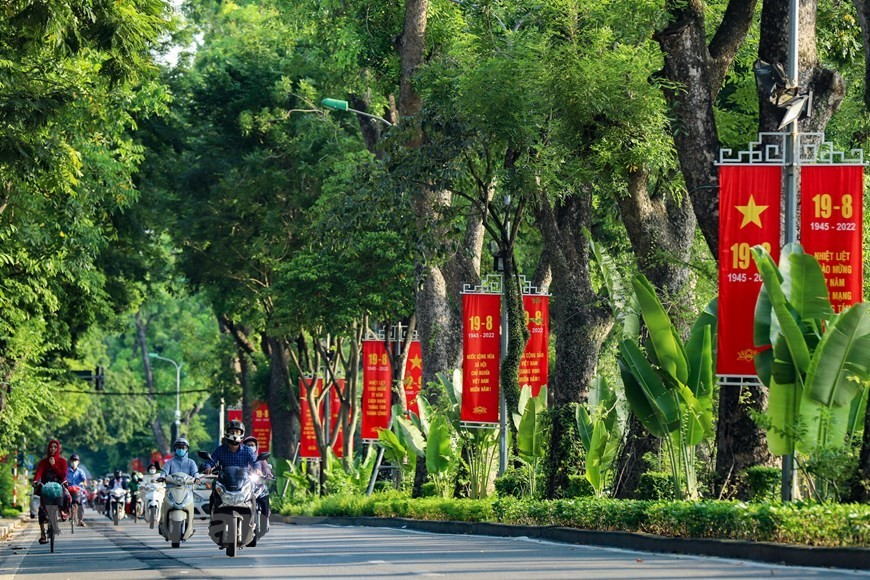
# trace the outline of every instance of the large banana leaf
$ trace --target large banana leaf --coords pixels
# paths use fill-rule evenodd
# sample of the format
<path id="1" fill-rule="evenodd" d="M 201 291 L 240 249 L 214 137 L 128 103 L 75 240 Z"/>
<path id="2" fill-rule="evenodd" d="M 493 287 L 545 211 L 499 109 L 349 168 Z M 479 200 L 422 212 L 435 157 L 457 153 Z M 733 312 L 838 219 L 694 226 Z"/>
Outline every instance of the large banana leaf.
<path id="1" fill-rule="evenodd" d="M 378 433 L 379 444 L 384 450 L 384 458 L 392 465 L 401 466 L 408 455 L 407 449 L 396 434 L 391 429 L 381 429 Z"/>
<path id="2" fill-rule="evenodd" d="M 545 439 L 544 432 L 543 417 L 535 404 L 527 404 L 517 431 L 517 447 L 519 456 L 524 460 L 531 463 L 543 457 L 545 449 L 544 445 Z"/>
<path id="3" fill-rule="evenodd" d="M 834 324 L 829 326 L 817 348 L 808 370 L 805 389 L 809 398 L 828 407 L 848 405 L 861 389 L 861 383 L 851 378 L 857 371 L 851 365 L 857 365 L 866 368 L 870 361 L 870 303 L 860 303 L 842 312 Z"/>
<path id="4" fill-rule="evenodd" d="M 680 406 L 675 392 L 663 383 L 637 346 L 631 341 L 625 340 L 620 343 L 619 364 L 627 399 L 634 413 L 651 434 L 661 438 L 678 429 L 680 422 Z"/>
<path id="5" fill-rule="evenodd" d="M 439 475 L 445 472 L 450 466 L 454 456 L 452 447 L 449 427 L 444 417 L 440 416 L 435 416 L 429 426 L 429 436 L 426 447 L 426 464 L 428 472 L 433 475 Z"/>
<path id="6" fill-rule="evenodd" d="M 825 333 L 814 354 L 807 376 L 801 408 L 801 416 L 808 429 L 800 446 L 801 450 L 810 451 L 818 446 L 842 443 L 849 429 L 849 421 L 852 400 L 863 391 L 862 379 L 866 380 L 870 358 L 870 303 L 862 303 L 843 311 Z"/>
<path id="7" fill-rule="evenodd" d="M 425 437 L 428 437 L 430 426 L 431 408 L 427 400 L 422 395 L 418 395 L 417 402 L 418 413 L 416 415 L 417 419 L 415 423 Z M 412 412 L 412 418 L 414 415 Z"/>
<path id="8" fill-rule="evenodd" d="M 781 271 L 783 278 L 782 288 L 790 303 L 794 308 L 801 320 L 808 321 L 828 320 L 833 314 L 833 309 L 828 297 L 828 290 L 822 270 L 818 262 L 814 257 L 807 254 L 796 244 L 788 246 L 796 246 L 792 252 L 788 254 L 787 260 L 781 260 Z"/>
<path id="9" fill-rule="evenodd" d="M 771 373 L 773 378 L 780 384 L 789 384 L 793 383 L 803 385 L 803 380 L 798 373 L 786 341 L 784 337 L 780 335 L 775 342 L 772 350 Z"/>
<path id="10" fill-rule="evenodd" d="M 696 323 L 692 330 L 686 349 L 690 366 L 690 373 L 687 385 L 698 399 L 710 399 L 712 404 L 712 396 L 714 379 L 713 366 L 713 335 L 715 327 L 710 324 L 700 325 Z"/>
<path id="11" fill-rule="evenodd" d="M 800 412 L 801 394 L 801 389 L 796 383 L 780 384 L 772 377 L 769 387 L 769 391 L 767 415 L 771 423 L 772 428 L 767 431 L 766 436 L 770 452 L 774 455 L 793 455 L 795 447 L 795 426 Z"/>
<path id="12" fill-rule="evenodd" d="M 609 440 L 610 435 L 605 426 L 603 420 L 597 420 L 594 427 L 589 449 L 586 454 L 585 459 L 586 472 L 585 477 L 593 487 L 597 495 L 601 495 L 603 486 L 602 470 L 603 456 Z"/>
<path id="13" fill-rule="evenodd" d="M 575 417 L 578 428 L 578 431 L 584 448 L 588 454 L 591 448 L 591 444 L 594 426 L 592 419 L 586 408 L 582 405 L 575 405 Z"/>
<path id="14" fill-rule="evenodd" d="M 775 317 L 779 324 L 792 358 L 801 373 L 805 373 L 809 367 L 810 357 L 809 349 L 803 337 L 803 332 L 796 318 L 796 314 L 787 299 L 780 282 L 780 274 L 774 266 L 765 249 L 761 245 L 752 247 L 752 253 L 772 305 Z"/>
<path id="15" fill-rule="evenodd" d="M 642 274 L 633 279 L 632 283 L 641 309 L 641 313 L 648 330 L 658 364 L 669 374 L 683 384 L 687 383 L 689 374 L 687 357 L 682 342 L 657 296 L 653 287 Z"/>
<path id="16" fill-rule="evenodd" d="M 621 322 L 622 326 L 621 334 L 623 339 L 635 339 L 640 333 L 639 309 L 635 295 L 626 291 L 613 258 L 606 252 L 602 246 L 593 239 L 588 229 L 583 228 L 582 232 L 587 241 L 595 259 L 594 263 L 597 267 L 597 271 L 604 283 L 615 318 Z"/>
<path id="17" fill-rule="evenodd" d="M 406 418 L 402 416 L 397 405 L 394 409 L 394 418 L 401 430 L 403 442 L 407 448 L 419 457 L 425 457 L 426 445 L 426 441 L 418 428 Z"/>

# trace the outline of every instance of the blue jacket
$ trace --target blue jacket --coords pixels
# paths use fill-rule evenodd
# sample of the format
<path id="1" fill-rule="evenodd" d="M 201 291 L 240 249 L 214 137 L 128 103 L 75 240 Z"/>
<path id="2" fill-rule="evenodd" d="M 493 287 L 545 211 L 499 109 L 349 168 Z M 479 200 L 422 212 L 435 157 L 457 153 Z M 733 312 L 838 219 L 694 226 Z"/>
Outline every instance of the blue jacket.
<path id="1" fill-rule="evenodd" d="M 69 466 L 67 473 L 67 480 L 70 485 L 74 485 L 81 486 L 86 480 L 86 476 L 84 472 L 81 468 L 77 468 L 74 470 Z"/>
<path id="2" fill-rule="evenodd" d="M 173 458 L 166 462 L 161 470 L 164 475 L 170 475 L 178 472 L 185 473 L 195 478 L 199 477 L 198 469 L 194 461 L 188 457 L 178 457 L 178 455 L 174 455 Z"/>

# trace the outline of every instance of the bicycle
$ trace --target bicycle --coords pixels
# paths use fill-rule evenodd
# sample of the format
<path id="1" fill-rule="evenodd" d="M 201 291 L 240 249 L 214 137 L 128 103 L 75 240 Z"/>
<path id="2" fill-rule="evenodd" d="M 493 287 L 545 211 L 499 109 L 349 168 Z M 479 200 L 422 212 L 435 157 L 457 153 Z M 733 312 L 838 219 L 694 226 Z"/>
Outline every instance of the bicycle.
<path id="1" fill-rule="evenodd" d="M 70 519 L 71 534 L 75 534 L 75 527 L 81 524 L 82 518 L 83 507 L 81 504 L 81 495 L 82 491 L 79 486 L 72 485 L 68 487 L 71 495 Z"/>
<path id="2" fill-rule="evenodd" d="M 59 483 L 51 482 L 41 486 L 40 497 L 41 509 L 44 509 L 47 517 L 47 525 L 46 534 L 48 537 L 51 552 L 55 552 L 55 537 L 61 533 L 59 522 L 59 511 L 64 499 L 63 488 Z"/>

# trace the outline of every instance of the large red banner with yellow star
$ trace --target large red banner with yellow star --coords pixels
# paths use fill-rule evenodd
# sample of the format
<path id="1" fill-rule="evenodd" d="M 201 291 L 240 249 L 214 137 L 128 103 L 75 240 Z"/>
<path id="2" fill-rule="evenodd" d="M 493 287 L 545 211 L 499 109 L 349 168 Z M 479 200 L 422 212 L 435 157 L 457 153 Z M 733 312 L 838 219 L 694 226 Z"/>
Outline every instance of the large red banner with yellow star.
<path id="1" fill-rule="evenodd" d="M 323 390 L 323 378 L 317 378 L 315 382 L 309 378 L 300 378 L 299 383 L 301 415 L 300 419 L 301 427 L 299 457 L 319 459 L 320 455 L 317 443 L 316 432 L 312 415 L 307 399 L 307 390 L 312 383 L 316 398 Z M 330 392 L 330 434 L 336 429 L 341 429 L 339 418 L 341 404 L 335 385 Z M 333 449 L 337 457 L 342 457 L 343 447 L 343 432 L 340 432 Z M 318 409 L 321 422 L 325 422 L 325 406 L 322 401 Z M 344 394 L 346 387 L 345 379 L 337 379 L 338 387 Z"/>
<path id="2" fill-rule="evenodd" d="M 754 311 L 761 285 L 761 279 L 749 250 L 756 245 L 765 245 L 775 261 L 779 258 L 782 178 L 782 167 L 761 165 L 724 165 L 719 168 L 720 191 L 718 337 L 717 375 L 756 376 L 754 357 L 757 351 L 753 336 Z"/>
<path id="3" fill-rule="evenodd" d="M 529 294 L 523 296 L 525 319 L 530 335 L 520 362 L 519 375 L 519 384 L 521 389 L 525 385 L 530 385 L 533 396 L 537 396 L 542 388 L 548 381 L 549 325 L 549 296 Z"/>
<path id="4" fill-rule="evenodd" d="M 863 165 L 808 165 L 801 168 L 801 243 L 806 253 L 814 256 L 820 262 L 828 287 L 830 299 L 835 311 L 839 312 L 845 307 L 862 301 L 863 290 L 862 251 L 863 199 Z"/>
<path id="5" fill-rule="evenodd" d="M 460 414 L 461 421 L 475 423 L 499 423 L 500 326 L 500 294 L 467 293 L 462 295 L 463 307 L 463 384 Z"/>

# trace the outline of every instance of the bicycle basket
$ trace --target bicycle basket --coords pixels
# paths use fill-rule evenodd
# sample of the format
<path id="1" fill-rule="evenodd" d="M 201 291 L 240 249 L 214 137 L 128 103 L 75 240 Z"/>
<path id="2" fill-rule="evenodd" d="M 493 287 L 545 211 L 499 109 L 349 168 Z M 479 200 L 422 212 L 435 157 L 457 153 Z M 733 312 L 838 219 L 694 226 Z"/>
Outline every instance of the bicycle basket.
<path id="1" fill-rule="evenodd" d="M 50 482 L 43 485 L 40 496 L 41 496 L 41 501 L 45 504 L 58 505 L 62 503 L 63 495 L 62 486 L 56 482 Z"/>

